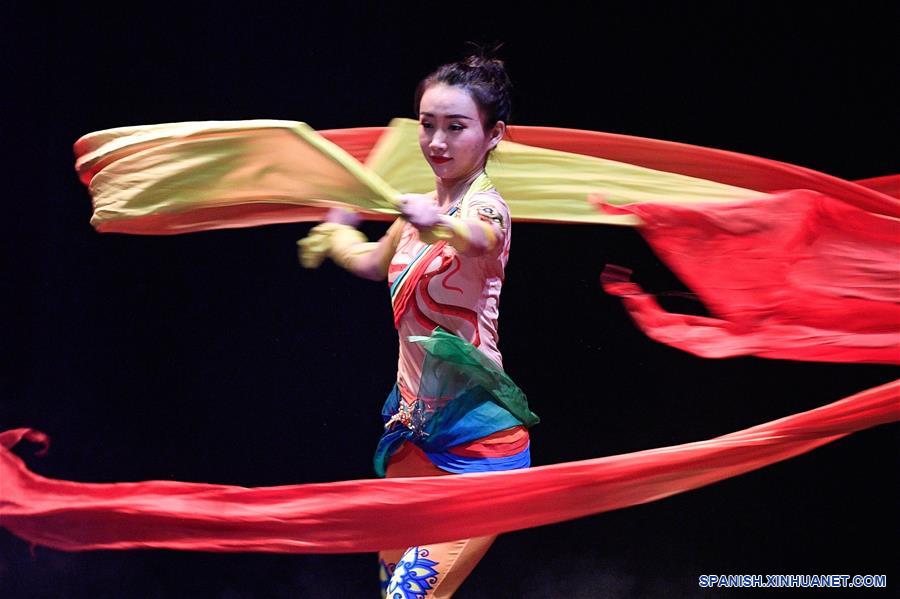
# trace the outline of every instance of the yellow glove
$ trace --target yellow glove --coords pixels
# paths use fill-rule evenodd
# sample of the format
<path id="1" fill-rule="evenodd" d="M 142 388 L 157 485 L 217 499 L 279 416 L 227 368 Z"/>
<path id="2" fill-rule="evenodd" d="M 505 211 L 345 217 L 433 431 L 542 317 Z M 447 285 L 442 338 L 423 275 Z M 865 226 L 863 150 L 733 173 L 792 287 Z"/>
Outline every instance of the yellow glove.
<path id="1" fill-rule="evenodd" d="M 376 244 L 367 242 L 367 238 L 362 233 L 350 226 L 332 222 L 324 222 L 310 230 L 308 236 L 298 241 L 298 258 L 302 266 L 309 268 L 318 268 L 326 257 L 331 257 L 334 262 L 346 269 L 351 270 L 351 264 L 355 257 L 370 252 Z"/>

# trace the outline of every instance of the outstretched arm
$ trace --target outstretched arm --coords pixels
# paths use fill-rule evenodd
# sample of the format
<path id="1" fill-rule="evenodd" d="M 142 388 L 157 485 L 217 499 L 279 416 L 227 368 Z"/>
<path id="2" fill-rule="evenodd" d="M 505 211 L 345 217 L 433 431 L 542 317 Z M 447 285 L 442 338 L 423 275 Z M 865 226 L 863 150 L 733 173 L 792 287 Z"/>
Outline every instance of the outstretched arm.
<path id="1" fill-rule="evenodd" d="M 377 242 L 367 242 L 364 236 L 358 230 L 348 227 L 338 231 L 333 235 L 330 256 L 334 262 L 356 275 L 366 279 L 378 281 L 385 280 L 387 276 L 389 265 L 399 240 L 403 222 L 398 219 L 393 223 L 384 236 Z"/>
<path id="2" fill-rule="evenodd" d="M 399 240 L 403 224 L 399 219 L 393 223 L 384 236 L 377 242 L 369 242 L 364 235 L 352 225 L 359 221 L 350 212 L 331 210 L 325 222 L 313 228 L 307 237 L 298 242 L 298 253 L 301 264 L 308 268 L 317 267 L 326 256 L 331 258 L 335 263 L 356 275 L 371 280 L 385 280 L 389 265 Z"/>

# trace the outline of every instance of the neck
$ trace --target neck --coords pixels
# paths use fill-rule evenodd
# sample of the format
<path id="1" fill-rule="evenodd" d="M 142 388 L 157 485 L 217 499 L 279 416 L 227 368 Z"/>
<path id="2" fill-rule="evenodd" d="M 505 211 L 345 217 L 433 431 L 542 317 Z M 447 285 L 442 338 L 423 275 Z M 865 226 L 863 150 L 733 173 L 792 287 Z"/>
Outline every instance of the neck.
<path id="1" fill-rule="evenodd" d="M 450 205 L 460 199 L 466 192 L 474 180 L 484 172 L 483 168 L 475 171 L 470 175 L 456 179 L 448 179 L 436 178 L 436 199 L 440 207 L 445 207 Z"/>

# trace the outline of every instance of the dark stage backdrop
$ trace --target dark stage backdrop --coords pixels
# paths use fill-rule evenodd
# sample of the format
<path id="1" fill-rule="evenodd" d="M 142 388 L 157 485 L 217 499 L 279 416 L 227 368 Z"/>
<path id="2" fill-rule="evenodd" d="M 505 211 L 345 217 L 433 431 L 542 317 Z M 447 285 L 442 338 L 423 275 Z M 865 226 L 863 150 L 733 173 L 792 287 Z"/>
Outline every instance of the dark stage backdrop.
<path id="1" fill-rule="evenodd" d="M 217 2 L 147 6 L 69 4 L 59 9 L 29 8 L 25 2 L 5 2 L 0 9 L 4 175 L 1 429 L 30 425 L 51 435 L 54 446 L 44 459 L 21 450 L 34 470 L 50 477 L 100 482 L 170 479 L 245 485 L 272 485 L 369 477 L 381 403 L 395 375 L 396 343 L 385 286 L 355 279 L 331 265 L 309 272 L 296 264 L 294 242 L 312 226 L 306 223 L 158 238 L 96 233 L 89 227 L 90 200 L 74 174 L 71 144 L 84 133 L 117 126 L 195 120 L 270 118 L 302 120 L 317 129 L 386 124 L 394 116 L 411 116 L 412 91 L 423 74 L 463 53 L 465 40 L 501 40 L 516 89 L 514 122 L 607 131 L 712 146 L 795 163 L 850 179 L 896 173 L 897 103 L 896 2 L 817 8 L 810 12 L 773 3 L 618 3 L 590 8 L 498 8 L 454 3 L 396 9 L 353 3 L 247 3 L 239 7 Z M 507 367 L 544 420 L 533 432 L 533 459 L 539 466 L 705 439 L 825 404 L 896 377 L 887 366 L 805 363 L 751 358 L 706 360 L 657 344 L 637 331 L 617 301 L 603 295 L 597 277 L 606 262 L 630 266 L 641 285 L 656 292 L 684 289 L 633 230 L 613 227 L 516 225 L 502 304 L 501 345 Z M 889 588 L 898 584 L 892 547 L 897 535 L 897 426 L 863 432 L 785 463 L 660 502 L 501 537 L 459 593 L 459 597 L 721 597 L 753 594 L 698 589 L 699 574 L 888 574 Z M 373 555 L 300 556 L 149 551 L 66 553 L 36 548 L 0 530 L 0 595 L 7 597 L 370 597 L 377 593 Z M 686 299 L 671 299 L 670 309 L 701 310 Z M 369 223 L 363 231 L 377 237 L 386 226 Z"/>

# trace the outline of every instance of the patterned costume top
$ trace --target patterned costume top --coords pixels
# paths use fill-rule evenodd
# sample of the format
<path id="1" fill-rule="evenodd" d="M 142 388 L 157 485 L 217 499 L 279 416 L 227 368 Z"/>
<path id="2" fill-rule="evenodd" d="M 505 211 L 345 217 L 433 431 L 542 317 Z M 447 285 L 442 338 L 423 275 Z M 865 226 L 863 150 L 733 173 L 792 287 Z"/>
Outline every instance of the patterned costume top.
<path id="1" fill-rule="evenodd" d="M 449 207 L 446 213 L 456 218 L 478 219 L 489 225 L 495 242 L 484 254 L 470 256 L 445 242 L 425 243 L 416 227 L 404 222 L 388 272 L 394 313 L 400 341 L 397 385 L 382 409 L 387 429 L 376 453 L 376 472 L 382 475 L 387 458 L 407 439 L 415 444 L 440 468 L 453 472 L 507 469 L 527 466 L 530 462 L 527 426 L 538 420 L 528 411 L 524 396 L 502 371 L 502 357 L 498 348 L 499 299 L 510 246 L 510 217 L 507 205 L 483 173 L 457 204 Z M 436 329 L 443 335 L 441 345 L 454 346 L 449 353 L 468 354 L 468 365 L 460 369 L 458 362 L 436 357 L 421 341 L 434 338 Z M 519 394 L 504 404 L 503 397 L 508 386 Z"/>
<path id="2" fill-rule="evenodd" d="M 424 243 L 413 225 L 405 222 L 388 274 L 388 282 L 393 287 L 420 253 L 428 252 L 419 259 L 428 262 L 417 282 L 404 312 L 396 321 L 400 340 L 398 368 L 398 384 L 402 397 L 410 404 L 418 394 L 422 365 L 425 353 L 421 346 L 408 340 L 409 336 L 428 335 L 438 326 L 468 341 L 502 368 L 502 357 L 498 348 L 498 331 L 499 301 L 510 244 L 510 223 L 508 207 L 495 189 L 476 194 L 463 205 L 451 207 L 447 210 L 462 218 L 478 218 L 493 226 L 496 237 L 495 247 L 480 256 L 467 257 L 446 243 L 428 254 L 429 244 Z"/>

